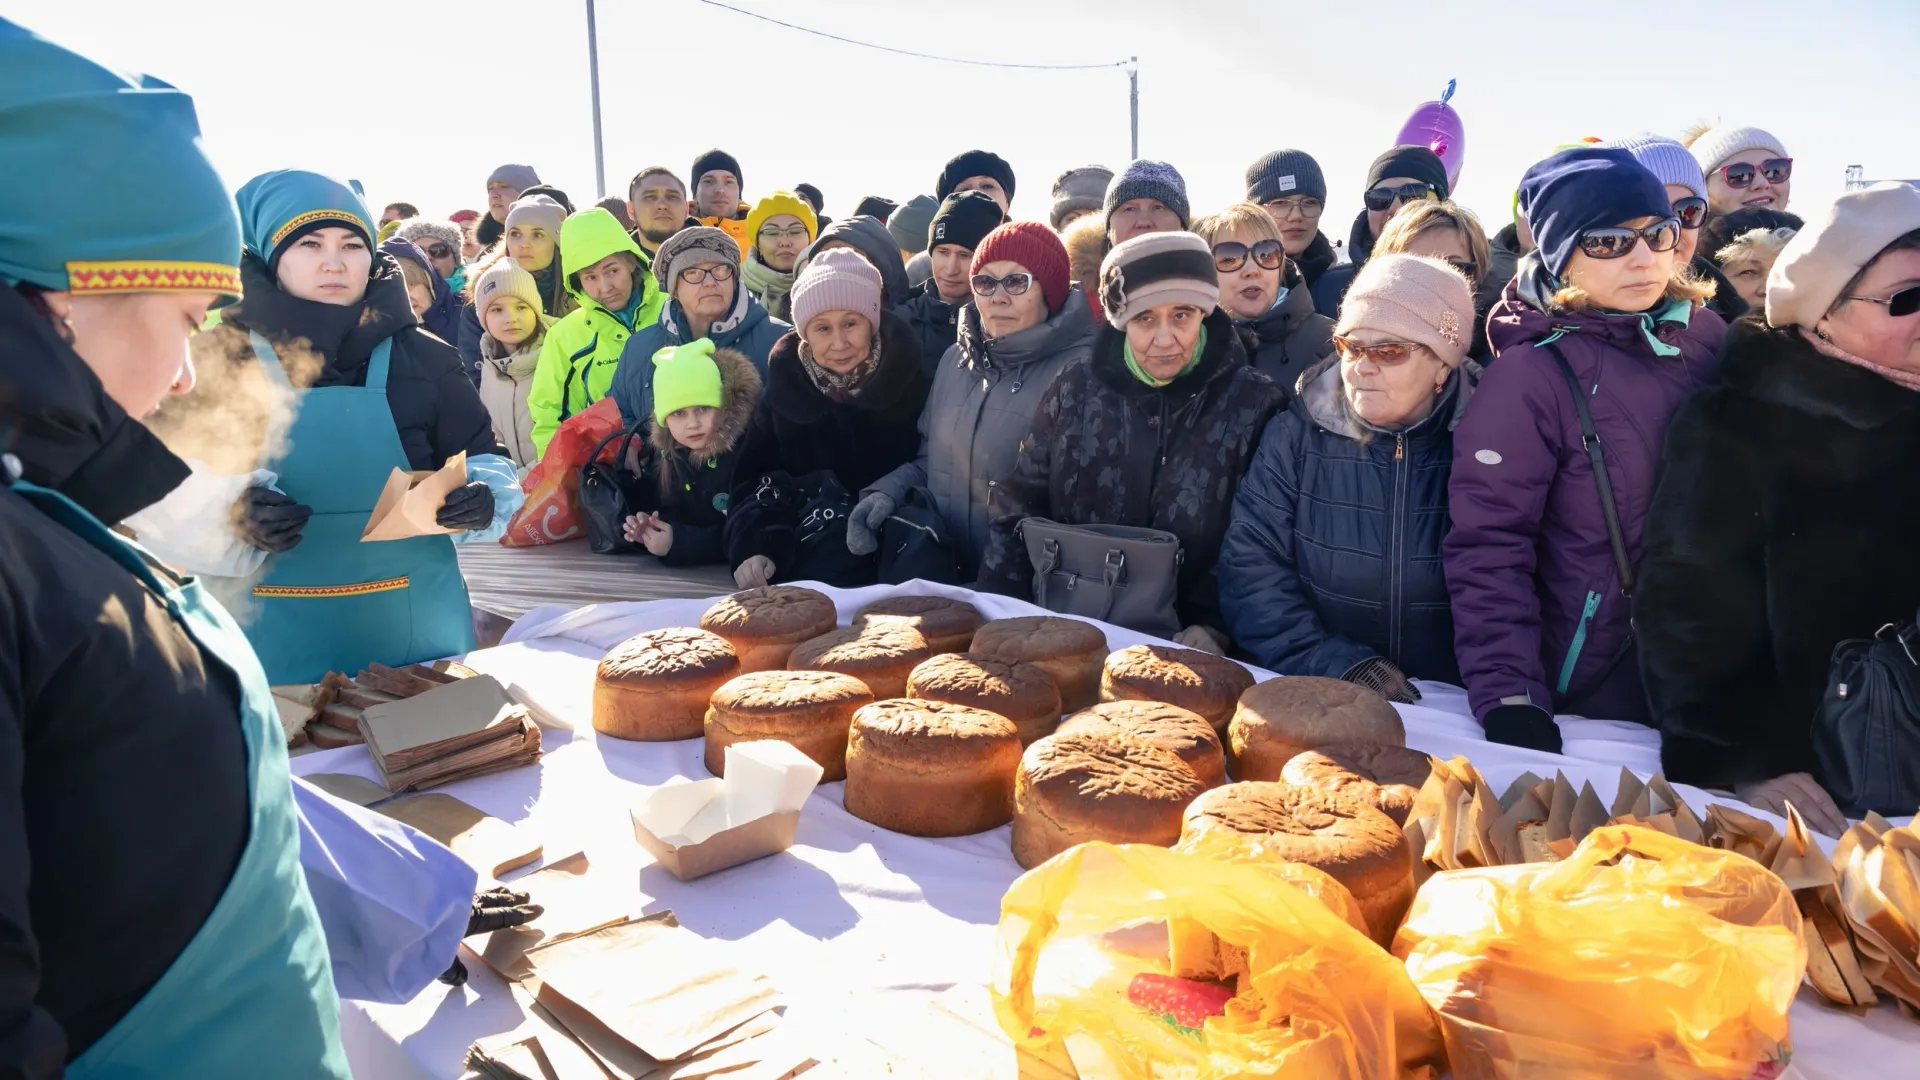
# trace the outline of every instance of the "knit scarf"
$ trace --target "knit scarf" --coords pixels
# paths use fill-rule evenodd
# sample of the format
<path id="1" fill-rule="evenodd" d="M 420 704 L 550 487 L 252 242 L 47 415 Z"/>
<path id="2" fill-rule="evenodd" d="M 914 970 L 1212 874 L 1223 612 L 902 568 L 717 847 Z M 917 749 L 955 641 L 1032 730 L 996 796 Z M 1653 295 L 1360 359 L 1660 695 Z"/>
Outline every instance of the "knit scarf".
<path id="1" fill-rule="evenodd" d="M 1826 356 L 1867 370 L 1908 390 L 1920 391 L 1920 373 L 1885 366 L 1850 353 L 1817 333 L 1801 327 L 1800 332 L 1804 339 L 1817 351 Z"/>
<path id="2" fill-rule="evenodd" d="M 791 272 L 781 272 L 773 269 L 762 262 L 757 251 L 751 251 L 741 263 L 740 270 L 742 280 L 750 293 L 760 299 L 761 303 L 771 311 L 776 308 L 781 298 L 789 294 L 796 275 Z"/>
<path id="3" fill-rule="evenodd" d="M 1153 388 L 1163 388 L 1193 370 L 1200 362 L 1208 340 L 1207 327 L 1203 324 L 1188 362 L 1175 376 L 1164 380 L 1157 379 L 1145 370 L 1138 362 L 1129 340 L 1124 344 L 1123 355 L 1126 365 L 1131 373 L 1141 382 Z"/>
<path id="4" fill-rule="evenodd" d="M 813 385 L 832 402 L 845 403 L 853 400 L 880 367 L 882 345 L 879 334 L 876 330 L 869 355 L 852 369 L 844 373 L 835 373 L 818 364 L 807 341 L 801 337 L 798 347 L 798 353 L 804 369 Z"/>

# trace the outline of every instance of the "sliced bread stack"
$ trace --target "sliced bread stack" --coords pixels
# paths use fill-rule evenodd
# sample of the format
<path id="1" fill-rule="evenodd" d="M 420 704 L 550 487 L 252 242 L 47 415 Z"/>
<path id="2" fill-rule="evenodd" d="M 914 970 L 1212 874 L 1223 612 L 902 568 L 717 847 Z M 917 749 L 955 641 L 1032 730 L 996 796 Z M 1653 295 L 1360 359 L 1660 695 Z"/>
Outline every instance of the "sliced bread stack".
<path id="1" fill-rule="evenodd" d="M 402 669 L 374 663 L 351 679 L 340 673 L 329 673 L 320 683 L 272 687 L 272 693 L 290 749 L 310 744 L 323 750 L 364 743 L 361 727 L 364 709 L 414 696 L 476 674 L 470 667 L 451 661 L 441 661 L 431 665 L 417 664 Z"/>

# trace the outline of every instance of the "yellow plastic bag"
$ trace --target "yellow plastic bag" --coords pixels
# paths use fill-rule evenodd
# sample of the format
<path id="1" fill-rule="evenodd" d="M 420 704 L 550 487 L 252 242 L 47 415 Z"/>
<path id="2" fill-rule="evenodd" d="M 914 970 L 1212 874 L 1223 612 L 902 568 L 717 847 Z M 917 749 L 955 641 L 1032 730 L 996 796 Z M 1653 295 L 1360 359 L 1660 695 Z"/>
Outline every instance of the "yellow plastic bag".
<path id="1" fill-rule="evenodd" d="M 1445 1062 L 1435 1021 L 1398 961 L 1300 887 L 1265 869 L 1152 846 L 1087 843 L 1057 856 L 1016 880 L 1003 900 L 994 961 L 993 1000 L 1000 1026 L 1021 1048 L 1045 1060 L 1073 1066 L 1084 1080 L 1227 1080 L 1244 1077 L 1379 1080 L 1437 1077 Z M 1244 955 L 1244 972 L 1225 983 L 1178 979 L 1172 973 L 1168 923 L 1193 922 Z"/>
<path id="2" fill-rule="evenodd" d="M 1338 881 L 1316 867 L 1280 858 L 1268 850 L 1263 834 L 1243 833 L 1228 829 L 1207 829 L 1183 837 L 1172 849 L 1177 852 L 1206 856 L 1217 861 L 1252 865 L 1269 873 L 1316 898 L 1337 916 L 1363 934 L 1371 934 L 1364 914 L 1348 889 Z"/>
<path id="3" fill-rule="evenodd" d="M 1610 1077 L 1741 1078 L 1770 1074 L 1789 1057 L 1787 1013 L 1807 965 L 1800 915 L 1784 881 L 1746 856 L 1696 845 L 1647 827 L 1609 826 L 1595 830 L 1562 862 L 1442 872 L 1424 883 L 1394 944 L 1414 983 L 1438 1015 L 1456 1080 Z"/>

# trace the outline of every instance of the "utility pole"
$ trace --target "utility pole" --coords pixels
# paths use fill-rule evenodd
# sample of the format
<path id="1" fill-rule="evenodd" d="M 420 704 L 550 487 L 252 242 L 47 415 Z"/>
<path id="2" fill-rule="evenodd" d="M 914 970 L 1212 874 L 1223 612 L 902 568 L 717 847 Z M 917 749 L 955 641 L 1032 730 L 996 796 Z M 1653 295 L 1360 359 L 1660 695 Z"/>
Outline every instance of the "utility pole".
<path id="1" fill-rule="evenodd" d="M 589 53 L 593 134 L 596 176 L 596 199 L 606 198 L 606 189 L 601 109 L 601 93 L 599 72 L 595 12 L 595 0 L 586 0 L 586 22 Z"/>
<path id="2" fill-rule="evenodd" d="M 1134 56 L 1129 59 L 1128 65 L 1130 82 L 1131 160 L 1138 159 L 1139 155 L 1139 100 L 1138 57 Z M 596 128 L 597 126 L 597 103 L 596 105 Z"/>

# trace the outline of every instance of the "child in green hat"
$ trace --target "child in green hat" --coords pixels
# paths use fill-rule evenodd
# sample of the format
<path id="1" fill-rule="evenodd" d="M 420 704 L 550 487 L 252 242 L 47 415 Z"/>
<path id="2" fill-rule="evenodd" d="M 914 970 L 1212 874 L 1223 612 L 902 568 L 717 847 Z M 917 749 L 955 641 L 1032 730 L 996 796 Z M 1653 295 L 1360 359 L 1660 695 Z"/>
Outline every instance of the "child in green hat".
<path id="1" fill-rule="evenodd" d="M 680 346 L 662 348 L 653 355 L 654 422 L 650 435 L 651 453 L 633 493 L 638 511 L 623 525 L 627 541 L 641 545 L 669 565 L 686 566 L 724 563 L 724 530 L 735 457 L 758 403 L 761 376 L 746 355 L 732 348 L 716 348 L 711 339 L 702 338 Z"/>

